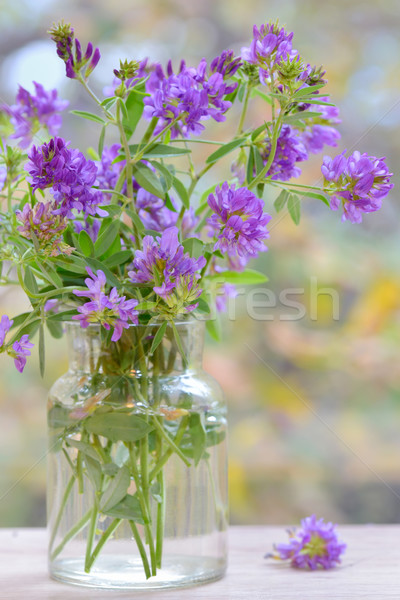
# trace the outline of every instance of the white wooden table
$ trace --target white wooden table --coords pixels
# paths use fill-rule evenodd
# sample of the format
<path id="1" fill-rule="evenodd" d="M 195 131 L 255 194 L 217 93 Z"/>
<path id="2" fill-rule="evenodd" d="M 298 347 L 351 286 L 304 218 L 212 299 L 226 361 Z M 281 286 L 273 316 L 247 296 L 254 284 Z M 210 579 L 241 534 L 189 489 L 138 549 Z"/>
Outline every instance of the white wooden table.
<path id="1" fill-rule="evenodd" d="M 279 600 L 283 599 L 292 600 L 381 599 L 400 599 L 400 525 L 365 525 L 361 526 L 340 526 L 339 531 L 340 537 L 349 545 L 341 567 L 330 571 L 305 572 L 293 569 L 281 563 L 264 560 L 263 555 L 272 549 L 272 543 L 286 541 L 287 537 L 283 527 L 232 527 L 230 531 L 230 559 L 228 572 L 225 578 L 217 582 L 201 586 L 179 590 L 139 592 L 100 591 L 59 583 L 50 579 L 47 574 L 46 553 L 46 533 L 44 529 L 0 529 L 0 600 L 40 600 L 110 599 L 181 600 L 209 599 L 214 600 Z"/>

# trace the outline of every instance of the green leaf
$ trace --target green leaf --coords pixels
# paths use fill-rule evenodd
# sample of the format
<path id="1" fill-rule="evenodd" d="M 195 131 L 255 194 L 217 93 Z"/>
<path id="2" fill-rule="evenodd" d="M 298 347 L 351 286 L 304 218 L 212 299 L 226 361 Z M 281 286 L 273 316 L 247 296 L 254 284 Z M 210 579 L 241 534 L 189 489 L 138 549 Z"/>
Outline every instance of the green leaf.
<path id="1" fill-rule="evenodd" d="M 125 250 L 118 252 L 109 257 L 108 257 L 104 260 L 104 264 L 110 269 L 118 265 L 122 265 L 121 266 L 127 262 L 132 259 L 132 252 L 129 250 Z"/>
<path id="2" fill-rule="evenodd" d="M 253 285 L 263 283 L 269 280 L 264 274 L 252 269 L 246 269 L 242 272 L 232 271 L 225 271 L 217 275 L 210 276 L 210 279 L 219 279 L 232 284 Z"/>
<path id="3" fill-rule="evenodd" d="M 206 447 L 211 447 L 220 443 L 224 440 L 226 436 L 226 432 L 223 430 L 216 430 L 215 427 L 211 427 L 213 428 L 206 428 L 207 436 L 206 443 Z"/>
<path id="4" fill-rule="evenodd" d="M 203 421 L 204 418 L 202 414 L 196 413 L 192 413 L 189 418 L 189 432 L 191 443 L 192 454 L 194 461 L 195 465 L 197 465 L 201 459 L 203 455 L 205 449 L 206 443 L 206 433 Z"/>
<path id="5" fill-rule="evenodd" d="M 318 193 L 313 191 L 304 190 L 306 191 L 299 191 L 299 192 L 302 196 L 320 200 L 326 204 L 328 206 L 330 206 L 329 201 L 322 193 Z"/>
<path id="6" fill-rule="evenodd" d="M 122 98 L 118 98 L 117 102 L 121 110 L 123 117 L 123 121 L 129 122 L 128 121 L 128 112 L 125 104 Z"/>
<path id="7" fill-rule="evenodd" d="M 196 311 L 198 311 L 202 313 L 209 314 L 212 312 L 208 303 L 205 299 L 204 297 L 200 296 L 198 299 L 198 305 L 196 309 Z"/>
<path id="8" fill-rule="evenodd" d="M 247 137 L 242 137 L 231 141 L 223 145 L 217 150 L 207 157 L 206 161 L 206 165 L 214 162 L 231 152 L 240 146 L 246 141 Z"/>
<path id="9" fill-rule="evenodd" d="M 311 94 L 313 92 L 320 89 L 320 88 L 324 87 L 325 84 L 320 83 L 322 84 L 316 84 L 312 86 L 304 87 L 303 87 L 299 89 L 293 94 L 292 99 L 297 99 L 302 96 L 307 96 Z"/>
<path id="10" fill-rule="evenodd" d="M 254 166 L 255 168 L 254 159 L 254 154 L 252 145 L 249 149 L 248 159 L 247 163 L 246 172 L 246 178 L 247 182 L 251 182 L 254 177 Z"/>
<path id="11" fill-rule="evenodd" d="M 291 124 L 303 121 L 306 119 L 311 119 L 321 115 L 323 113 L 319 112 L 306 111 L 302 111 L 300 112 L 288 115 L 283 118 L 283 122 Z"/>
<path id="12" fill-rule="evenodd" d="M 158 158 L 173 157 L 185 155 L 191 153 L 191 150 L 187 148 L 181 148 L 159 143 L 159 144 L 156 143 L 148 149 L 143 156 L 143 158 Z M 128 146 L 133 155 L 137 153 L 140 148 L 140 144 L 133 144 Z"/>
<path id="13" fill-rule="evenodd" d="M 111 517 L 131 520 L 143 525 L 144 521 L 141 509 L 140 503 L 136 495 L 134 496 L 127 494 L 124 499 L 119 502 L 118 504 L 111 508 L 106 511 L 103 511 L 104 514 Z"/>
<path id="14" fill-rule="evenodd" d="M 93 459 L 90 455 L 84 454 L 84 459 L 86 466 L 88 475 L 92 483 L 96 490 L 100 491 L 102 486 L 103 476 L 101 466 L 97 459 Z"/>
<path id="15" fill-rule="evenodd" d="M 113 107 L 117 100 L 117 97 L 114 96 L 112 97 L 107 98 L 101 102 L 101 106 L 102 106 L 107 110 L 111 110 L 109 109 Z"/>
<path id="16" fill-rule="evenodd" d="M 252 96 L 256 95 L 260 97 L 269 104 L 272 105 L 272 99 L 266 94 L 259 89 L 260 88 L 255 87 L 252 91 Z"/>
<path id="17" fill-rule="evenodd" d="M 189 253 L 191 257 L 198 259 L 199 257 L 204 255 L 204 243 L 197 238 L 186 238 L 183 243 L 184 250 Z"/>
<path id="18" fill-rule="evenodd" d="M 149 192 L 162 199 L 165 197 L 165 193 L 161 183 L 154 172 L 150 168 L 143 164 L 133 165 L 133 172 L 135 179 L 139 185 Z"/>
<path id="19" fill-rule="evenodd" d="M 94 252 L 96 257 L 102 256 L 114 242 L 119 235 L 120 221 L 114 219 L 110 224 L 99 236 L 94 245 Z"/>
<path id="20" fill-rule="evenodd" d="M 41 323 L 39 327 L 39 364 L 40 374 L 42 378 L 44 376 L 45 368 L 45 348 L 44 327 L 42 323 Z"/>
<path id="21" fill-rule="evenodd" d="M 150 351 L 151 356 L 155 351 L 161 342 L 165 333 L 168 323 L 167 321 L 164 321 L 157 331 L 153 339 L 152 345 Z"/>
<path id="22" fill-rule="evenodd" d="M 141 310 L 150 311 L 156 308 L 158 304 L 158 302 L 156 302 L 144 301 L 135 306 L 135 310 Z"/>
<path id="23" fill-rule="evenodd" d="M 70 410 L 66 408 L 59 405 L 55 405 L 48 411 L 48 424 L 50 428 L 54 428 L 56 429 L 61 428 L 65 428 L 70 426 L 76 422 L 70 416 Z"/>
<path id="24" fill-rule="evenodd" d="M 164 190 L 166 192 L 170 189 L 173 183 L 173 176 L 171 172 L 172 171 L 169 171 L 167 167 L 157 161 L 152 160 L 154 161 L 151 161 L 152 166 L 161 174 L 161 176 L 160 180 Z"/>
<path id="25" fill-rule="evenodd" d="M 98 148 L 98 153 L 101 158 L 103 152 L 104 146 L 105 137 L 106 129 L 106 124 L 104 124 L 101 131 L 99 139 Z"/>
<path id="26" fill-rule="evenodd" d="M 173 180 L 173 186 L 175 190 L 178 194 L 185 208 L 189 208 L 190 204 L 190 201 L 187 190 L 183 183 L 176 177 L 174 175 Z"/>
<path id="27" fill-rule="evenodd" d="M 63 336 L 63 329 L 62 324 L 58 321 L 51 321 L 47 320 L 46 323 L 48 330 L 53 338 L 57 339 L 61 339 Z"/>
<path id="28" fill-rule="evenodd" d="M 300 202 L 298 196 L 294 195 L 295 194 L 290 194 L 288 200 L 288 210 L 291 217 L 293 221 L 296 225 L 298 225 L 300 221 Z"/>
<path id="29" fill-rule="evenodd" d="M 100 269 L 104 272 L 106 277 L 108 285 L 114 286 L 118 288 L 120 287 L 121 283 L 105 265 L 101 262 L 94 258 L 87 257 L 87 261 L 88 265 L 91 269 L 96 271 Z"/>
<path id="30" fill-rule="evenodd" d="M 114 412 L 112 413 L 94 415 L 88 418 L 85 422 L 85 426 L 87 431 L 104 437 L 114 442 L 118 441 L 133 442 L 143 438 L 154 428 L 143 419 L 135 415 L 119 414 Z"/>
<path id="31" fill-rule="evenodd" d="M 278 213 L 283 209 L 286 204 L 289 194 L 289 193 L 286 189 L 282 189 L 282 190 L 274 202 L 274 206 L 277 213 Z"/>
<path id="32" fill-rule="evenodd" d="M 99 461 L 99 457 L 96 451 L 91 444 L 70 438 L 66 438 L 66 444 L 71 447 L 76 449 L 81 452 L 81 453 L 90 457 L 95 461 Z"/>
<path id="33" fill-rule="evenodd" d="M 221 326 L 219 317 L 218 316 L 214 319 L 211 319 L 206 321 L 206 329 L 209 334 L 214 341 L 219 342 L 221 339 Z"/>
<path id="34" fill-rule="evenodd" d="M 102 118 L 95 114 L 90 112 L 77 110 L 71 110 L 70 113 L 95 122 L 99 123 L 103 125 L 105 124 L 105 122 Z"/>
<path id="35" fill-rule="evenodd" d="M 262 133 L 267 129 L 268 125 L 267 123 L 264 123 L 253 131 L 251 135 L 251 140 L 253 141 L 258 138 L 258 136 Z"/>
<path id="36" fill-rule="evenodd" d="M 174 335 L 175 340 L 182 358 L 183 363 L 186 367 L 188 365 L 188 361 L 185 352 L 179 333 L 174 322 L 172 320 L 170 323 L 172 327 Z"/>
<path id="37" fill-rule="evenodd" d="M 36 280 L 32 270 L 28 264 L 25 268 L 24 283 L 28 291 L 34 294 L 38 294 L 38 288 Z"/>
<path id="38" fill-rule="evenodd" d="M 127 211 L 134 224 L 138 230 L 139 232 L 143 232 L 145 228 L 140 218 L 137 214 L 136 212 L 130 211 L 129 210 Z"/>
<path id="39" fill-rule="evenodd" d="M 94 245 L 92 240 L 87 232 L 88 231 L 83 230 L 79 233 L 78 238 L 78 242 L 84 256 L 89 257 L 94 255 Z"/>
<path id="40" fill-rule="evenodd" d="M 119 472 L 119 468 L 117 464 L 113 463 L 107 463 L 101 465 L 103 473 L 108 476 L 113 477 Z"/>
<path id="41" fill-rule="evenodd" d="M 100 510 L 104 512 L 112 508 L 122 500 L 127 494 L 131 479 L 130 478 L 130 471 L 125 465 L 119 469 L 117 474 L 112 479 L 101 497 L 100 506 Z"/>
<path id="42" fill-rule="evenodd" d="M 150 488 L 150 492 L 152 496 L 156 501 L 156 502 L 161 503 L 163 499 L 162 498 L 161 491 L 161 487 L 159 483 L 160 482 L 155 482 Z"/>
<path id="43" fill-rule="evenodd" d="M 127 117 L 124 118 L 123 122 L 123 126 L 129 137 L 130 138 L 136 129 L 137 125 L 141 118 L 144 109 L 143 94 L 139 92 L 143 88 L 144 90 L 144 84 L 139 86 L 138 86 L 130 92 L 127 99 L 125 104 L 126 108 Z"/>

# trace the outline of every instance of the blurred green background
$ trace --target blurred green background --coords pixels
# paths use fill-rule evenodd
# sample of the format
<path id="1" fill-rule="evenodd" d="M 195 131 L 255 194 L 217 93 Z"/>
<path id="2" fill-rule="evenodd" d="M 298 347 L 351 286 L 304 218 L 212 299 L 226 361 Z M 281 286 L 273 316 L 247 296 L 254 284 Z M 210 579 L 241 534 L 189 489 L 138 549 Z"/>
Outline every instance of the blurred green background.
<path id="1" fill-rule="evenodd" d="M 303 202 L 302 222 L 297 229 L 285 213 L 273 218 L 269 251 L 259 259 L 257 267 L 268 274 L 270 281 L 265 287 L 277 296 L 276 308 L 254 307 L 254 301 L 265 302 L 265 297 L 245 291 L 231 305 L 225 320 L 223 344 L 208 343 L 204 365 L 224 387 L 230 408 L 230 495 L 232 523 L 293 523 L 311 512 L 338 522 L 398 522 L 400 518 L 400 312 L 399 211 L 396 186 L 378 214 L 367 216 L 361 226 L 340 222 L 340 215 L 307 198 Z M 400 4 L 395 0 L 338 0 L 333 4 L 316 0 L 217 0 L 188 1 L 184 0 L 120 0 L 114 3 L 104 0 L 19 0 L 0 0 L 0 101 L 12 102 L 19 83 L 30 89 L 34 79 L 49 88 L 57 86 L 61 97 L 70 99 L 71 108 L 82 108 L 87 101 L 76 82 L 64 78 L 64 68 L 45 32 L 53 22 L 62 18 L 72 23 L 81 42 L 92 41 L 100 46 L 103 58 L 91 81 L 99 92 L 110 80 L 120 58 L 149 58 L 165 63 L 169 56 L 177 63 L 182 56 L 195 65 L 204 56 L 209 60 L 227 47 L 237 51 L 250 40 L 253 25 L 277 19 L 295 33 L 294 45 L 308 62 L 324 65 L 329 81 L 328 90 L 342 115 L 340 151 L 357 149 L 386 158 L 398 185 L 400 113 Z M 39 379 L 37 356 L 30 359 L 22 377 L 5 356 L 0 362 L 0 526 L 39 526 L 45 523 L 46 390 L 67 367 L 64 341 L 49 341 L 45 379 Z M 92 126 L 68 115 L 61 134 L 82 149 L 97 142 Z M 1 313 L 16 314 L 27 305 L 17 290 L 0 290 Z M 300 181 L 313 183 L 319 180 L 322 155 L 309 161 Z M 279 294 L 292 288 L 286 297 L 303 305 L 304 318 L 292 320 L 296 313 Z M 249 117 L 248 125 L 262 124 L 264 108 L 260 103 Z M 229 135 L 229 124 L 212 130 L 209 135 L 219 140 Z M 206 186 L 221 178 L 211 171 Z M 272 215 L 273 193 L 265 201 Z M 340 318 L 333 318 L 334 303 Z"/>

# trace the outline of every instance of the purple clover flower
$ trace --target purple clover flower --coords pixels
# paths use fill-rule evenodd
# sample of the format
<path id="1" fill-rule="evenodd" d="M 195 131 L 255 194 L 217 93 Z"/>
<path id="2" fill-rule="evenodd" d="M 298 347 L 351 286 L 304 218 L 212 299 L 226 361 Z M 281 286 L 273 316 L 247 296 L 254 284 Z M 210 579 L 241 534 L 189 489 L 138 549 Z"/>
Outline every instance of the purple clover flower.
<path id="1" fill-rule="evenodd" d="M 169 308 L 177 314 L 181 312 L 189 312 L 197 307 L 196 301 L 202 292 L 197 283 L 199 276 L 198 271 L 205 266 L 206 262 L 204 256 L 196 259 L 190 257 L 178 240 L 178 227 L 169 227 L 156 239 L 147 235 L 143 239 L 143 250 L 136 251 L 132 269 L 128 274 L 133 283 L 146 283 L 152 286 L 155 293 L 166 302 Z"/>
<path id="2" fill-rule="evenodd" d="M 67 148 L 69 143 L 62 138 L 54 137 L 49 142 L 38 147 L 33 146 L 28 155 L 29 161 L 25 168 L 30 174 L 29 182 L 31 183 L 33 190 L 51 188 L 54 196 L 53 214 L 69 218 L 74 218 L 73 209 L 86 214 L 106 216 L 105 212 L 98 207 L 102 200 L 102 194 L 90 188 L 96 183 L 97 169 L 93 161 L 87 160 L 79 150 Z"/>
<path id="3" fill-rule="evenodd" d="M 129 325 L 128 321 L 137 324 L 138 320 L 138 311 L 134 310 L 138 303 L 136 299 L 125 300 L 125 296 L 119 297 L 115 286 L 108 295 L 104 292 L 107 284 L 105 273 L 99 269 L 96 276 L 90 268 L 86 267 L 89 277 L 85 280 L 88 290 L 74 290 L 75 295 L 81 297 L 87 297 L 91 300 L 77 309 L 80 314 L 72 316 L 72 320 L 79 320 L 82 327 L 87 328 L 90 323 L 99 323 L 107 330 L 114 329 L 111 341 L 115 342 L 119 340 L 122 334 L 123 329 L 127 329 Z"/>
<path id="4" fill-rule="evenodd" d="M 16 104 L 9 107 L 3 105 L 2 108 L 11 118 L 11 123 L 14 127 L 15 131 L 10 137 L 14 139 L 21 138 L 19 143 L 20 147 L 25 148 L 29 146 L 35 133 L 43 126 L 48 130 L 49 134 L 53 136 L 57 134 L 62 124 L 62 119 L 59 112 L 65 109 L 70 103 L 58 98 L 56 89 L 47 92 L 41 84 L 34 82 L 35 90 L 35 95 L 20 86 L 16 99 Z"/>
<path id="5" fill-rule="evenodd" d="M 14 362 L 17 369 L 20 373 L 22 373 L 26 364 L 26 357 L 31 355 L 30 349 L 35 345 L 29 341 L 29 336 L 26 334 L 21 337 L 19 341 L 15 341 L 12 346 L 12 351 L 9 351 L 9 354 L 14 357 Z"/>
<path id="6" fill-rule="evenodd" d="M 101 225 L 101 221 L 98 219 L 93 219 L 91 223 L 87 220 L 83 223 L 79 221 L 74 221 L 74 226 L 75 232 L 79 234 L 83 229 L 88 234 L 93 243 L 95 243 L 98 237 L 98 235 Z"/>
<path id="7" fill-rule="evenodd" d="M 81 73 L 86 80 L 97 65 L 100 59 L 100 53 L 99 48 L 93 49 L 93 45 L 90 41 L 83 56 L 80 41 L 75 38 L 73 28 L 68 24 L 61 22 L 50 30 L 52 40 L 56 43 L 57 51 L 57 55 L 64 61 L 66 68 L 66 76 L 73 79 L 78 77 Z"/>
<path id="8" fill-rule="evenodd" d="M 8 316 L 4 314 L 1 318 L 0 323 L 0 347 L 1 349 L 4 345 L 5 338 L 8 332 L 13 324 L 13 320 L 10 320 Z"/>
<path id="9" fill-rule="evenodd" d="M 17 369 L 20 373 L 22 373 L 26 364 L 26 357 L 31 355 L 30 349 L 35 345 L 29 341 L 29 336 L 26 334 L 21 337 L 19 341 L 14 342 L 11 349 L 4 346 L 6 336 L 13 324 L 13 320 L 10 320 L 7 315 L 2 315 L 0 322 L 0 351 L 6 350 L 7 354 L 14 358 L 14 362 Z"/>
<path id="10" fill-rule="evenodd" d="M 270 77 L 273 68 L 288 57 L 293 57 L 298 53 L 292 47 L 292 43 L 293 33 L 287 33 L 284 28 L 279 28 L 278 24 L 268 23 L 262 25 L 259 30 L 255 24 L 253 28 L 253 38 L 250 47 L 243 47 L 241 51 L 241 58 L 248 63 L 256 65 L 260 68 L 260 81 L 263 83 L 266 78 Z"/>
<path id="11" fill-rule="evenodd" d="M 22 211 L 16 211 L 16 219 L 22 223 L 17 229 L 24 238 L 31 239 L 35 236 L 43 249 L 50 249 L 50 256 L 56 256 L 61 253 L 71 254 L 73 248 L 64 243 L 61 235 L 68 225 L 66 218 L 59 215 L 55 215 L 52 211 L 52 202 L 43 203 L 39 201 L 33 208 L 30 204 L 25 204 Z"/>
<path id="12" fill-rule="evenodd" d="M 267 555 L 266 558 L 272 557 L 278 560 L 290 560 L 293 567 L 315 570 L 319 567 L 326 569 L 335 568 L 341 561 L 341 556 L 346 549 L 346 545 L 338 539 L 335 529 L 336 526 L 329 522 L 326 524 L 322 518 L 317 520 L 315 515 L 306 518 L 301 521 L 301 529 L 297 530 L 289 530 L 290 541 L 286 544 L 278 544 L 274 545 L 274 553 Z"/>
<path id="13" fill-rule="evenodd" d="M 0 191 L 3 190 L 5 183 L 7 179 L 7 169 L 4 167 L 0 166 Z"/>
<path id="14" fill-rule="evenodd" d="M 114 162 L 118 155 L 122 145 L 116 143 L 109 147 L 108 146 L 104 146 L 100 161 L 96 161 L 95 164 L 97 168 L 97 180 L 96 182 L 100 189 L 107 189 L 114 190 L 117 182 L 117 181 L 122 169 L 125 165 L 127 161 Z M 111 200 L 111 194 L 103 193 L 103 203 L 106 204 Z"/>
<path id="15" fill-rule="evenodd" d="M 267 213 L 263 213 L 264 203 L 252 192 L 245 187 L 235 189 L 235 185 L 230 186 L 226 181 L 221 186 L 216 188 L 215 193 L 208 196 L 208 203 L 214 214 L 207 221 L 217 238 L 214 249 L 222 252 L 233 258 L 239 258 L 239 266 L 243 266 L 244 261 L 251 257 L 256 257 L 258 253 L 267 250 L 263 241 L 270 236 L 266 227 L 271 218 Z"/>
<path id="16" fill-rule="evenodd" d="M 297 165 L 298 162 L 306 161 L 308 158 L 308 152 L 301 138 L 291 126 L 284 124 L 278 138 L 276 152 L 272 163 L 267 175 L 274 179 L 286 181 L 293 177 L 297 177 L 301 174 L 301 170 Z M 268 137 L 261 150 L 261 155 L 265 164 L 267 163 L 271 149 L 271 141 Z"/>
<path id="17" fill-rule="evenodd" d="M 227 78 L 232 77 L 243 64 L 240 57 L 235 57 L 235 56 L 232 50 L 224 50 L 221 54 L 214 58 L 210 64 L 210 69 L 211 73 L 220 73 L 224 79 Z"/>
<path id="18" fill-rule="evenodd" d="M 356 151 L 346 159 L 344 152 L 334 158 L 324 157 L 321 169 L 324 179 L 324 191 L 331 195 L 330 208 L 336 211 L 341 205 L 343 209 L 342 221 L 348 220 L 354 223 L 362 223 L 362 213 L 375 212 L 381 208 L 382 201 L 393 187 L 389 180 L 392 176 L 383 158 L 378 158 Z"/>
<path id="19" fill-rule="evenodd" d="M 333 125 L 341 124 L 341 120 L 339 117 L 339 110 L 336 106 L 318 105 L 313 105 L 313 111 L 320 112 L 321 114 L 317 119 L 317 123 L 309 127 L 306 127 L 305 131 L 301 134 L 301 138 L 307 150 L 312 153 L 320 153 L 325 145 L 333 146 L 333 147 L 337 146 L 337 141 L 341 138 L 340 134 Z M 321 101 L 328 101 L 328 97 L 321 97 Z"/>
<path id="20" fill-rule="evenodd" d="M 145 106 L 144 117 L 150 120 L 154 117 L 158 117 L 159 121 L 154 132 L 155 136 L 172 121 L 177 120 L 171 131 L 171 137 L 176 138 L 179 134 L 188 138 L 191 134 L 198 135 L 204 128 L 202 121 L 212 118 L 217 121 L 225 121 L 225 112 L 231 107 L 231 102 L 224 99 L 236 86 L 227 86 L 221 73 L 215 72 L 208 78 L 206 74 L 207 62 L 203 59 L 197 68 L 187 68 L 183 60 L 181 63 L 179 73 L 174 74 L 170 60 L 167 67 L 167 74 L 165 74 L 161 66 L 157 65 L 146 84 L 146 91 L 151 94 L 144 99 Z"/>

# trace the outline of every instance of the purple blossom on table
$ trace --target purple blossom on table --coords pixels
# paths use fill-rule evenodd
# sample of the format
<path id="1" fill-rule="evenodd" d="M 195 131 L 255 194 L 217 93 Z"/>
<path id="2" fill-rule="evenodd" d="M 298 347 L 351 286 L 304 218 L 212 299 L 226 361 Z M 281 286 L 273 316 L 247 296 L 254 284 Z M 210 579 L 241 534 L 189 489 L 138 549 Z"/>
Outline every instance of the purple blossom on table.
<path id="1" fill-rule="evenodd" d="M 246 187 L 234 188 L 236 187 L 225 182 L 221 186 L 217 187 L 214 194 L 209 194 L 208 203 L 214 214 L 207 221 L 216 239 L 214 248 L 233 258 L 237 257 L 246 259 L 250 257 L 256 257 L 259 253 L 267 250 L 264 240 L 270 237 L 266 227 L 271 218 L 268 214 L 263 212 L 265 203 Z"/>
<path id="2" fill-rule="evenodd" d="M 8 350 L 8 354 L 14 358 L 14 362 L 17 369 L 20 373 L 22 373 L 26 364 L 26 357 L 31 355 L 30 349 L 34 347 L 34 344 L 30 342 L 28 334 L 24 334 L 19 341 L 15 341 L 12 346 L 12 350 Z"/>
<path id="3" fill-rule="evenodd" d="M 20 139 L 19 144 L 20 148 L 26 148 L 31 144 L 33 136 L 39 131 L 41 127 L 45 127 L 52 136 L 57 135 L 62 123 L 62 118 L 59 113 L 64 110 L 70 103 L 58 98 L 57 90 L 46 91 L 40 83 L 33 82 L 36 92 L 32 94 L 21 86 L 16 97 L 16 103 L 10 106 L 3 105 L 2 108 L 10 117 L 10 121 L 14 128 L 14 133 L 9 137 L 15 139 Z"/>
<path id="4" fill-rule="evenodd" d="M 29 203 L 25 204 L 22 211 L 18 210 L 16 213 L 16 218 L 21 224 L 17 228 L 21 235 L 26 238 L 31 240 L 35 237 L 43 249 L 49 249 L 51 256 L 56 256 L 61 253 L 70 254 L 73 249 L 64 242 L 61 234 L 63 233 L 68 225 L 66 218 L 60 215 L 55 215 L 53 211 L 53 206 L 51 202 L 38 202 L 33 208 Z"/>
<path id="5" fill-rule="evenodd" d="M 155 239 L 151 236 L 144 236 L 143 241 L 143 250 L 136 251 L 132 269 L 128 274 L 133 283 L 145 283 L 150 285 L 155 293 L 166 302 L 169 307 L 176 312 L 189 312 L 198 306 L 196 302 L 202 291 L 197 283 L 200 276 L 199 271 L 207 264 L 204 256 L 196 259 L 184 252 L 183 246 L 178 241 L 178 227 L 170 227 L 163 231 L 162 236 Z"/>
<path id="6" fill-rule="evenodd" d="M 298 162 L 302 162 L 308 160 L 308 152 L 300 136 L 296 130 L 289 125 L 284 124 L 278 137 L 276 151 L 272 164 L 266 176 L 271 176 L 272 179 L 283 181 L 287 181 L 293 177 L 297 177 L 301 174 L 301 170 L 297 165 Z M 271 151 L 271 140 L 267 137 L 260 150 L 262 158 L 266 165 Z"/>
<path id="7" fill-rule="evenodd" d="M 292 567 L 314 570 L 318 568 L 328 569 L 333 568 L 339 565 L 341 561 L 341 556 L 344 552 L 347 545 L 339 540 L 336 531 L 336 526 L 329 522 L 326 524 L 322 518 L 317 520 L 315 514 L 302 520 L 300 529 L 293 529 L 288 531 L 290 539 L 288 543 L 274 544 L 274 553 L 266 555 L 266 558 L 273 558 L 279 560 L 289 560 Z"/>
<path id="8" fill-rule="evenodd" d="M 107 214 L 98 207 L 102 200 L 102 194 L 91 187 L 96 183 L 97 169 L 93 161 L 87 160 L 79 150 L 68 148 L 69 143 L 62 138 L 56 137 L 41 146 L 33 146 L 28 155 L 29 160 L 25 168 L 31 177 L 27 180 L 31 183 L 33 190 L 51 188 L 53 195 L 54 201 L 52 210 L 53 214 L 69 218 L 74 218 L 73 209 L 84 214 L 105 216 Z"/>
<path id="9" fill-rule="evenodd" d="M 83 328 L 87 328 L 91 323 L 99 323 L 107 330 L 114 329 L 111 339 L 114 343 L 120 339 L 123 329 L 129 328 L 129 323 L 138 324 L 138 312 L 135 308 L 139 302 L 135 299 L 126 300 L 126 296 L 118 296 L 117 288 L 113 287 L 108 295 L 105 292 L 107 283 L 104 271 L 98 270 L 96 276 L 89 267 L 86 267 L 89 278 L 84 279 L 88 290 L 74 290 L 74 294 L 79 297 L 87 297 L 91 300 L 77 309 L 80 314 L 72 316 L 72 320 L 77 320 Z"/>
<path id="10" fill-rule="evenodd" d="M 321 169 L 324 179 L 324 191 L 331 196 L 330 203 L 331 210 L 338 210 L 341 206 L 343 210 L 342 221 L 348 220 L 354 223 L 361 223 L 363 213 L 375 212 L 381 208 L 382 201 L 393 187 L 389 180 L 392 176 L 383 158 L 379 158 L 355 151 L 346 159 L 343 153 L 333 158 L 325 156 Z"/>
<path id="11" fill-rule="evenodd" d="M 73 79 L 78 78 L 81 74 L 86 80 L 97 65 L 100 59 L 100 53 L 99 48 L 93 48 L 93 44 L 89 42 L 83 55 L 81 44 L 75 37 L 73 28 L 68 24 L 61 22 L 50 30 L 51 38 L 56 44 L 58 56 L 64 61 L 66 69 L 66 76 Z"/>
<path id="12" fill-rule="evenodd" d="M 223 98 L 237 86 L 227 86 L 221 73 L 215 72 L 209 78 L 206 72 L 207 64 L 204 58 L 197 68 L 188 68 L 182 60 L 178 73 L 173 72 L 171 61 L 167 64 L 167 73 L 165 74 L 161 66 L 157 65 L 146 83 L 146 91 L 151 95 L 144 98 L 145 107 L 143 114 L 146 119 L 150 120 L 154 117 L 160 118 L 153 134 L 158 135 L 165 127 L 173 122 L 177 121 L 171 129 L 171 137 L 175 138 L 179 135 L 187 137 L 200 134 L 204 128 L 203 121 L 212 118 L 217 121 L 225 120 L 225 112 L 231 107 L 231 103 Z"/>

